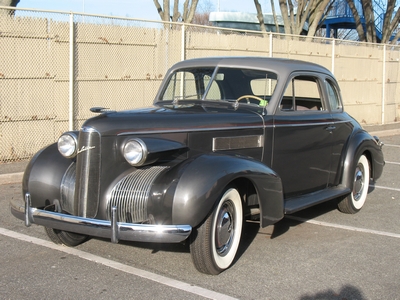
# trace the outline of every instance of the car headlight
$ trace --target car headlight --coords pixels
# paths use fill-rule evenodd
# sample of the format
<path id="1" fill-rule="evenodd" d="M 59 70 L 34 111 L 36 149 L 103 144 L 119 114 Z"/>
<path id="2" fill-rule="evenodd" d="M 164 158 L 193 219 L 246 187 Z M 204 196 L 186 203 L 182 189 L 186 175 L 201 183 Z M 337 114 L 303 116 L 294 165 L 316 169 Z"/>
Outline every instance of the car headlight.
<path id="1" fill-rule="evenodd" d="M 58 140 L 58 149 L 59 151 L 64 157 L 69 158 L 76 156 L 77 152 L 77 136 L 73 133 L 64 133 Z"/>
<path id="2" fill-rule="evenodd" d="M 147 156 L 147 148 L 145 143 L 140 139 L 131 139 L 126 141 L 125 145 L 123 147 L 123 155 L 127 162 L 133 166 L 138 166 L 142 165 L 145 161 Z"/>

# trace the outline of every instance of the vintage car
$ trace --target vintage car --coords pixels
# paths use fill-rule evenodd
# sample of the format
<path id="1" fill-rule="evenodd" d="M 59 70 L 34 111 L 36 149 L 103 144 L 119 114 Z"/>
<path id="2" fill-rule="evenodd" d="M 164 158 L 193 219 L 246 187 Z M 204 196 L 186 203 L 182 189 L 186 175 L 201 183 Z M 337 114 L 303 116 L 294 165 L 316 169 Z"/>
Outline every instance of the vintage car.
<path id="1" fill-rule="evenodd" d="M 69 246 L 76 246 L 91 237 L 109 238 L 113 243 L 122 240 L 156 243 L 177 243 L 186 241 L 189 245 L 193 263 L 199 271 L 208 274 L 218 274 L 231 266 L 239 246 L 243 225 L 246 220 L 259 220 L 260 226 L 264 227 L 280 221 L 284 216 L 329 200 L 337 201 L 339 210 L 351 214 L 358 212 L 366 201 L 370 181 L 381 177 L 384 165 L 382 144 L 377 137 L 372 137 L 351 117 L 344 111 L 339 87 L 333 75 L 323 66 L 295 60 L 253 57 L 214 57 L 188 60 L 177 63 L 168 71 L 155 98 L 154 107 L 116 112 L 99 107 L 90 109 L 98 115 L 86 121 L 79 131 L 65 132 L 57 142 L 43 149 L 33 157 L 26 169 L 23 180 L 23 198 L 11 202 L 11 212 L 28 226 L 33 223 L 43 225 L 51 241 Z"/>

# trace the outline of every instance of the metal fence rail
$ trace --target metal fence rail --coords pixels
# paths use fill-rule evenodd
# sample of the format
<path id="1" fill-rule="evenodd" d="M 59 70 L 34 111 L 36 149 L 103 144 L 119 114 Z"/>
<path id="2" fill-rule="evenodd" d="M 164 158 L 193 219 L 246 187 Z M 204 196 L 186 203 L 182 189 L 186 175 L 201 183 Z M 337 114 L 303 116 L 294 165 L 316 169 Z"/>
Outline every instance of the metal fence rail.
<path id="1" fill-rule="evenodd" d="M 0 162 L 13 161 L 29 158 L 42 147 L 55 141 L 62 132 L 79 129 L 85 120 L 93 115 L 88 108 L 95 106 L 101 106 L 116 110 L 150 106 L 165 72 L 172 64 L 181 60 L 197 57 L 226 55 L 283 57 L 316 62 L 330 69 L 338 79 L 347 111 L 363 124 L 377 124 L 397 122 L 400 116 L 400 101 L 397 97 L 400 93 L 400 46 L 361 43 L 322 38 L 314 38 L 206 27 L 179 23 L 168 23 L 126 18 L 36 10 L 16 9 L 14 17 L 1 12 L 5 8 L 0 7 L 0 117 Z"/>

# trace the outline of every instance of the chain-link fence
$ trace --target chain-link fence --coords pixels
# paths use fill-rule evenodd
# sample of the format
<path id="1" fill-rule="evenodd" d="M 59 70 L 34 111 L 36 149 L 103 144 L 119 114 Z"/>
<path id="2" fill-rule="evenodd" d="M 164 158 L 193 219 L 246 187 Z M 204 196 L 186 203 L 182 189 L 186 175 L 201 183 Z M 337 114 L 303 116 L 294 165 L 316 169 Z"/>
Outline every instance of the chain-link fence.
<path id="1" fill-rule="evenodd" d="M 0 7 L 0 138 L 0 162 L 13 161 L 29 158 L 42 147 L 57 140 L 58 136 L 67 130 L 78 129 L 86 119 L 93 116 L 89 108 L 99 106 L 117 110 L 147 106 L 151 105 L 164 74 L 171 65 L 183 59 L 210 56 L 260 56 L 281 57 L 315 62 L 325 66 L 335 74 L 341 87 L 346 109 L 351 114 L 362 124 L 390 123 L 399 121 L 400 107 L 399 91 L 400 87 L 399 69 L 400 46 L 366 44 L 322 38 L 313 38 L 198 26 L 179 23 L 174 24 L 133 19 L 57 12 L 17 9 L 12 17 L 3 13 Z"/>

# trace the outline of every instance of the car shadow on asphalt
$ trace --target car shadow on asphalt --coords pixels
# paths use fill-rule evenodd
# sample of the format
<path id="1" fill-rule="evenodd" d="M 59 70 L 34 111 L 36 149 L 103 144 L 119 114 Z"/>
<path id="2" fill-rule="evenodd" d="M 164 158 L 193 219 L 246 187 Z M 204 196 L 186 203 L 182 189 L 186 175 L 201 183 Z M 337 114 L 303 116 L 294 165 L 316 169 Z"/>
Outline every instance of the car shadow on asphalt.
<path id="1" fill-rule="evenodd" d="M 119 241 L 118 244 L 119 244 L 131 247 L 134 247 L 151 251 L 151 255 L 160 252 L 190 253 L 190 238 L 185 241 L 180 243 L 149 243 L 145 242 Z M 242 234 L 240 243 L 237 254 L 231 266 L 232 267 L 240 258 L 246 251 L 259 232 L 260 228 L 259 222 L 244 222 Z M 99 238 L 94 239 L 103 241 L 110 242 L 109 239 Z"/>
<path id="2" fill-rule="evenodd" d="M 190 252 L 189 245 L 189 241 L 184 241 L 180 243 L 160 243 L 140 242 L 136 242 L 119 240 L 117 244 L 125 245 L 131 247 L 139 248 L 143 249 L 150 250 L 152 254 L 155 254 L 159 252 L 171 252 L 184 253 L 188 253 Z M 106 239 L 98 238 L 96 239 L 103 240 L 109 242 L 109 239 Z"/>
<path id="3" fill-rule="evenodd" d="M 298 219 L 293 219 L 289 216 L 297 217 L 306 220 L 311 220 L 323 215 L 329 213 L 333 211 L 337 211 L 338 209 L 337 202 L 338 204 L 339 199 L 333 199 L 300 211 L 291 215 L 288 215 L 274 225 L 274 228 L 271 237 L 271 239 L 278 237 L 282 235 L 288 231 L 292 227 L 297 226 L 305 222 Z M 369 184 L 368 194 L 375 190 L 375 183 L 371 180 Z"/>
<path id="4" fill-rule="evenodd" d="M 258 222 L 243 222 L 243 227 L 240 244 L 238 249 L 237 254 L 232 264 L 232 266 L 235 264 L 246 251 L 252 243 L 255 238 L 259 232 L 260 228 L 260 223 Z"/>

